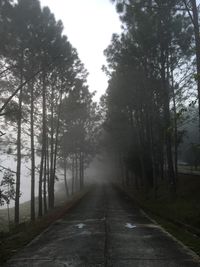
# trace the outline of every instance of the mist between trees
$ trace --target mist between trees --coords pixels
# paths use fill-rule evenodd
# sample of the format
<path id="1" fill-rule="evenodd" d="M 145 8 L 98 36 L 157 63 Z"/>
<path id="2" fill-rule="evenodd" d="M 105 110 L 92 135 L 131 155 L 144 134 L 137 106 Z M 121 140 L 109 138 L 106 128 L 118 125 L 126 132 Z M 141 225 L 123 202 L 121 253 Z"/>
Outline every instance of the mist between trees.
<path id="1" fill-rule="evenodd" d="M 16 160 L 16 171 L 12 166 L 8 167 L 1 165 L 3 183 L 1 187 L 1 204 L 8 203 L 13 197 L 15 202 L 15 223 L 18 224 L 20 220 L 20 186 L 24 161 L 29 162 L 30 168 L 31 189 L 30 187 L 31 201 L 30 206 L 31 220 L 35 220 L 36 215 L 40 217 L 50 209 L 54 207 L 54 200 L 55 182 L 58 178 L 57 169 L 62 170 L 67 196 L 83 188 L 84 182 L 84 171 L 91 159 L 95 149 L 95 138 L 99 119 L 96 104 L 92 101 L 93 93 L 90 93 L 86 82 L 87 72 L 79 58 L 76 50 L 70 43 L 63 33 L 63 26 L 61 21 L 56 21 L 48 7 L 41 9 L 39 1 L 35 0 L 15 1 L 0 1 L 0 20 L 1 26 L 0 33 L 1 43 L 0 48 L 1 82 L 1 106 L 0 111 L 1 119 L 1 147 L 3 152 Z M 15 195 L 9 195 L 6 185 L 10 186 L 8 177 L 8 171 L 12 177 L 16 175 L 15 184 Z M 38 215 L 35 211 L 35 186 L 38 186 Z M 70 189 L 67 179 L 67 169 L 71 169 Z M 36 179 L 40 182 L 36 184 Z"/>
<path id="2" fill-rule="evenodd" d="M 146 195 L 152 187 L 156 198 L 159 186 L 165 177 L 168 182 L 166 186 L 166 191 L 170 191 L 175 198 L 178 185 L 178 156 L 180 161 L 191 159 L 190 164 L 197 166 L 199 162 L 199 139 L 198 126 L 199 122 L 200 78 L 200 67 L 199 62 L 200 56 L 199 13 L 196 1 L 153 0 L 139 1 L 133 0 L 125 1 L 115 0 L 116 9 L 120 16 L 122 23 L 123 31 L 121 35 L 114 34 L 111 43 L 105 51 L 108 65 L 103 68 L 109 78 L 109 84 L 106 94 L 102 98 L 102 102 L 105 112 L 104 126 L 108 133 L 107 142 L 111 151 L 115 152 L 115 158 L 118 168 L 117 173 L 120 181 L 129 186 L 134 183 L 137 189 L 143 188 Z M 190 132 L 189 140 L 185 139 Z"/>
<path id="3" fill-rule="evenodd" d="M 175 198 L 178 185 L 178 159 L 186 161 L 197 168 L 199 163 L 199 136 L 200 62 L 200 40 L 198 18 L 198 9 L 195 1 L 156 0 L 132 1 L 114 1 L 122 22 L 123 30 L 121 35 L 114 34 L 111 43 L 104 52 L 108 63 L 103 69 L 109 77 L 107 92 L 102 96 L 99 106 L 92 99 L 94 94 L 89 92 L 87 84 L 87 72 L 76 51 L 62 32 L 63 26 L 61 21 L 56 21 L 50 10 L 46 6 L 42 10 L 38 0 L 21 0 L 17 1 L 1 0 L 0 5 L 0 81 L 1 105 L 0 109 L 1 123 L 1 152 L 16 159 L 16 170 L 0 164 L 3 182 L 0 191 L 1 204 L 15 200 L 15 224 L 20 222 L 20 188 L 22 164 L 26 159 L 30 164 L 31 193 L 30 212 L 32 221 L 54 207 L 55 199 L 54 193 L 58 172 L 62 172 L 67 196 L 83 188 L 86 169 L 97 154 L 107 162 L 109 175 L 126 185 L 134 184 L 138 190 L 142 188 L 146 195 L 152 187 L 156 197 L 160 182 L 165 178 L 167 182 L 166 190 Z M 35 189 L 38 185 L 38 213 L 35 212 Z M 13 195 L 13 177 L 15 177 L 15 192 Z M 71 179 L 66 179 L 69 171 Z M 196 132 L 191 135 L 191 128 Z M 188 133 L 189 141 L 185 140 Z"/>

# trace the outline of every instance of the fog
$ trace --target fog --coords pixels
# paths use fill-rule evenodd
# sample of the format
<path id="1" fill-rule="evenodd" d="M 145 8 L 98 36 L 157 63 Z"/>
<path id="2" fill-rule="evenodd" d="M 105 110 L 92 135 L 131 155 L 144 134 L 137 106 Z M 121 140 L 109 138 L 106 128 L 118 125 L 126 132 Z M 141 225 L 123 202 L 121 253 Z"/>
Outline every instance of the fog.
<path id="1" fill-rule="evenodd" d="M 111 182 L 113 178 L 113 174 L 114 164 L 112 160 L 105 152 L 105 154 L 101 154 L 96 156 L 85 170 L 85 183 L 87 187 L 94 184 L 98 184 L 107 183 Z M 31 178 L 30 171 L 30 162 L 24 161 L 22 162 L 21 177 L 21 189 L 20 204 L 31 200 L 30 199 Z M 58 180 L 56 180 L 55 185 L 55 196 L 59 196 L 61 192 L 64 199 L 66 194 L 65 190 L 64 179 L 63 175 L 64 175 L 63 169 L 57 168 L 57 174 Z M 14 171 L 16 168 L 16 160 L 11 156 L 5 156 L 1 158 L 1 164 L 6 168 L 10 169 Z M 71 193 L 71 184 L 72 174 L 69 169 L 67 172 L 67 180 L 69 188 L 69 192 Z M 38 186 L 39 178 L 37 173 L 35 183 L 35 197 L 38 198 Z M 14 205 L 14 202 L 15 201 L 11 200 L 10 205 L 11 209 Z M 0 209 L 5 209 L 7 205 L 2 205 L 4 206 L 0 206 Z M 0 180 L 1 182 L 3 173 L 1 171 L 0 176 Z M 39 156 L 36 159 L 39 164 Z"/>

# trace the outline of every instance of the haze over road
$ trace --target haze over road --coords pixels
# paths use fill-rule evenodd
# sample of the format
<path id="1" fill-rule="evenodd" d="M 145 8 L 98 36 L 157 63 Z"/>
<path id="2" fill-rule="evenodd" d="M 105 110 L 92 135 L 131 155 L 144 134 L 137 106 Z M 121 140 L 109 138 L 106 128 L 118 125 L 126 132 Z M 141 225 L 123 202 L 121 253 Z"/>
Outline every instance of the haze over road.
<path id="1" fill-rule="evenodd" d="M 6 266 L 20 267 L 41 266 L 55 267 L 78 266 L 93 267 L 97 266 L 132 267 L 196 267 L 200 266 L 189 252 L 167 234 L 157 225 L 149 219 L 129 200 L 127 196 L 108 185 L 97 187 L 93 190 L 74 208 L 60 220 L 55 223 L 13 258 L 8 263 Z"/>

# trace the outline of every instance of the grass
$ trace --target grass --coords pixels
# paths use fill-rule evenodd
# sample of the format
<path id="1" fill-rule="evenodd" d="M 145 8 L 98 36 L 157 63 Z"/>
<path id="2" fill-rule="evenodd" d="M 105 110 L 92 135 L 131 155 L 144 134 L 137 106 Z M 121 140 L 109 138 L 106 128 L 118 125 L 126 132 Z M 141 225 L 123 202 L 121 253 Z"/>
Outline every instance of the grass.
<path id="1" fill-rule="evenodd" d="M 28 202 L 21 203 L 20 206 L 20 223 L 22 223 L 26 222 L 30 220 L 30 201 L 26 201 Z M 3 209 L 0 209 L 0 232 L 2 232 L 9 231 L 8 222 L 8 217 L 7 208 Z M 66 196 L 65 190 L 59 190 L 59 193 L 56 193 L 55 196 L 55 206 L 62 206 L 66 201 L 70 201 L 71 199 L 72 198 L 67 199 Z M 13 207 L 9 209 L 10 211 L 10 215 L 11 225 L 13 225 L 14 219 L 14 209 Z M 35 198 L 35 211 L 37 217 L 38 211 L 38 198 Z"/>
<path id="2" fill-rule="evenodd" d="M 198 237 L 191 233 L 177 226 L 170 222 L 165 220 L 158 216 L 151 214 L 151 218 L 152 217 L 164 228 L 172 235 L 175 237 L 185 245 L 191 249 L 193 251 L 199 256 L 200 256 L 200 240 Z"/>
<path id="3" fill-rule="evenodd" d="M 33 239 L 38 235 L 45 229 L 55 221 L 62 217 L 75 205 L 86 195 L 89 190 L 89 187 L 83 191 L 74 195 L 70 200 L 64 203 L 60 197 L 61 202 L 57 201 L 57 207 L 51 211 L 50 211 L 45 215 L 42 218 L 38 219 L 34 222 L 26 221 L 22 222 L 17 226 L 11 228 L 9 232 L 1 231 L 0 234 L 0 265 L 5 262 L 19 250 L 29 243 Z M 28 202 L 27 201 L 21 208 L 28 206 Z"/>
<path id="4" fill-rule="evenodd" d="M 167 186 L 165 182 L 159 186 L 158 191 L 158 195 L 157 200 L 154 196 L 153 190 L 149 191 L 148 198 L 142 194 L 138 192 L 134 191 L 134 195 L 144 207 L 151 209 L 154 212 L 164 217 L 168 217 L 170 219 L 180 221 L 191 226 L 199 228 L 200 226 L 200 193 L 199 195 L 200 189 L 200 176 L 184 175 L 180 175 L 178 184 L 177 195 L 175 199 L 172 199 L 168 189 L 166 190 Z"/>
<path id="5" fill-rule="evenodd" d="M 187 165 L 179 165 L 178 168 L 179 172 L 184 173 L 191 174 L 195 174 L 200 175 L 200 166 L 198 166 L 195 170 L 195 167 Z"/>
<path id="6" fill-rule="evenodd" d="M 28 221 L 30 218 L 30 201 L 27 201 L 27 202 L 20 204 L 20 223 L 22 223 Z M 8 222 L 8 218 L 7 209 L 1 209 L 0 212 L 0 232 L 5 232 L 9 231 Z M 13 225 L 14 219 L 14 209 L 13 207 L 9 209 L 10 211 L 10 217 L 11 225 Z M 38 206 L 38 202 L 37 197 L 35 201 L 36 207 Z M 36 209 L 36 213 L 37 215 L 37 211 Z"/>
<path id="7" fill-rule="evenodd" d="M 148 195 L 144 195 L 142 191 L 137 191 L 133 188 L 126 189 L 133 198 L 138 202 L 140 206 L 173 235 L 182 242 L 193 250 L 200 256 L 200 238 L 195 235 L 189 231 L 177 224 L 179 223 L 189 225 L 194 228 L 200 233 L 200 191 L 200 176 L 180 174 L 178 180 L 178 185 L 177 194 L 176 198 L 172 198 L 170 194 L 170 190 L 166 190 L 167 186 L 167 181 L 162 181 L 159 186 L 157 196 L 156 198 L 153 190 L 149 190 Z"/>

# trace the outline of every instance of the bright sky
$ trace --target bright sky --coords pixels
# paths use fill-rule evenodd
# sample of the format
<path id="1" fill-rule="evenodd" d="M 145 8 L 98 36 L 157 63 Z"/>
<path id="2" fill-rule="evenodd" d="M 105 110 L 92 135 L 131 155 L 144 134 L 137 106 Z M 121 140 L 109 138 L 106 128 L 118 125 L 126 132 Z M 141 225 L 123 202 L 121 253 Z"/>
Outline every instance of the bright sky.
<path id="1" fill-rule="evenodd" d="M 111 38 L 113 33 L 121 31 L 120 23 L 118 15 L 116 12 L 115 7 L 110 0 L 40 0 L 42 6 L 48 6 L 55 15 L 56 19 L 61 19 L 64 25 L 64 33 L 68 38 L 72 45 L 77 49 L 79 56 L 89 73 L 88 82 L 91 91 L 97 91 L 95 99 L 96 101 L 104 93 L 107 87 L 107 77 L 101 70 L 102 65 L 105 64 L 105 58 L 102 51 L 110 44 Z"/>

